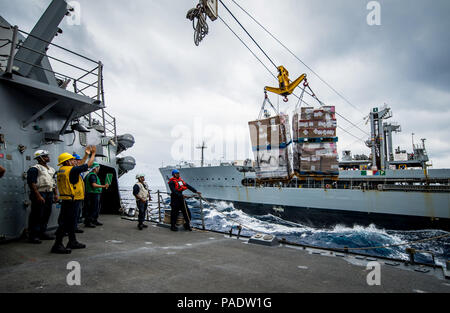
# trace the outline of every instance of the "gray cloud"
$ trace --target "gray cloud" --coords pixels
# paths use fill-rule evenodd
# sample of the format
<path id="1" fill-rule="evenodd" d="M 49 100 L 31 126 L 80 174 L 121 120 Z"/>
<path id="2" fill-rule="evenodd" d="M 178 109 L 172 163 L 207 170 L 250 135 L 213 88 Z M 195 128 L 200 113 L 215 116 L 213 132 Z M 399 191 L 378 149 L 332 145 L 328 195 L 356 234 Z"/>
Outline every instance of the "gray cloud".
<path id="1" fill-rule="evenodd" d="M 134 172 L 147 172 L 153 181 L 162 184 L 157 168 L 163 164 L 174 164 L 170 150 L 176 139 L 171 136 L 171 131 L 179 124 L 193 129 L 192 121 L 201 117 L 204 124 L 210 124 L 225 128 L 231 125 L 247 126 L 247 122 L 256 118 L 263 99 L 263 86 L 276 85 L 276 81 L 225 27 L 220 21 L 209 22 L 210 32 L 198 48 L 194 45 L 192 24 L 185 17 L 187 10 L 195 6 L 195 1 L 153 1 L 135 0 L 125 4 L 121 1 L 93 1 L 81 0 L 81 26 L 70 26 L 62 22 L 63 33 L 55 42 L 105 63 L 105 82 L 108 111 L 117 117 L 119 132 L 135 134 L 137 144 L 126 153 L 136 156 L 138 166 Z M 447 0 L 420 1 L 381 0 L 381 26 L 368 26 L 366 22 L 368 0 L 277 1 L 259 0 L 237 1 L 258 19 L 302 59 L 355 105 L 356 110 L 339 97 L 253 23 L 229 1 L 224 1 L 277 64 L 286 65 L 292 77 L 307 73 L 312 87 L 322 101 L 336 106 L 339 113 L 369 132 L 362 120 L 371 108 L 386 103 L 392 107 L 394 114 L 393 120 L 402 124 L 403 132 L 394 137 L 394 143 L 411 150 L 411 132 L 416 133 L 415 139 L 428 138 L 427 146 L 435 167 L 450 167 L 450 148 L 448 144 L 450 112 L 450 64 L 449 53 L 450 5 Z M 31 28 L 50 1 L 0 0 L 1 14 L 12 23 Z M 362 142 L 338 129 L 340 149 L 349 146 L 356 153 L 370 153 Z M 243 38 L 275 73 L 274 69 L 219 5 L 221 15 Z M 342 119 L 338 119 L 338 124 L 358 138 L 366 135 Z M 292 97 L 287 105 L 280 101 L 280 108 L 287 113 L 297 101 Z M 133 173 L 125 178 L 126 185 L 133 180 Z M 272 102 L 277 104 L 280 100 L 271 95 Z M 313 105 L 312 98 L 306 98 Z"/>

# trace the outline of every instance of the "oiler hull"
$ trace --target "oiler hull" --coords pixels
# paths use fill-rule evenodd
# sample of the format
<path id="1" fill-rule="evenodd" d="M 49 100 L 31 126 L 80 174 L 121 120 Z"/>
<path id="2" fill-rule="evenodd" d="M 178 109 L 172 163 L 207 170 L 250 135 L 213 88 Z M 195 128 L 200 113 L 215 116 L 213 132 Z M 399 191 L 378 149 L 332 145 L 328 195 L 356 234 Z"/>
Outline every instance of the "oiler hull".
<path id="1" fill-rule="evenodd" d="M 450 192 L 387 191 L 352 189 L 310 188 L 303 186 L 279 187 L 245 186 L 241 183 L 250 177 L 254 177 L 254 173 L 243 173 L 233 166 L 220 166 L 216 167 L 192 168 L 181 168 L 180 173 L 184 180 L 199 190 L 206 199 L 217 201 L 225 201 L 233 203 L 236 208 L 241 209 L 249 214 L 262 215 L 270 214 L 291 221 L 315 227 L 332 227 L 339 224 L 350 226 L 374 224 L 382 228 L 407 230 L 416 229 L 439 229 L 450 230 Z M 170 176 L 171 168 L 160 168 L 161 174 L 166 181 Z"/>

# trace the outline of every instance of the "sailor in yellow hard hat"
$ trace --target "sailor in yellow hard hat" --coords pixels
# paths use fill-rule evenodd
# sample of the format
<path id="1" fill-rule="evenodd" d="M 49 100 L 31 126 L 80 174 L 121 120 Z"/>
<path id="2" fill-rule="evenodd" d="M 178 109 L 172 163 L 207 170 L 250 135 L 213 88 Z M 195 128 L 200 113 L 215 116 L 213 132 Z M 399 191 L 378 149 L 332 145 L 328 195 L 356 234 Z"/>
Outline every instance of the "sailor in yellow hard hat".
<path id="1" fill-rule="evenodd" d="M 58 158 L 58 165 L 61 167 L 57 173 L 57 184 L 59 193 L 59 197 L 62 201 L 60 215 L 58 221 L 59 225 L 55 234 L 56 238 L 55 242 L 52 248 L 51 252 L 55 253 L 66 254 L 71 253 L 71 249 L 81 249 L 87 247 L 83 244 L 79 243 L 76 239 L 75 232 L 76 212 L 78 206 L 84 198 L 84 185 L 83 181 L 80 177 L 80 173 L 87 171 L 89 167 L 93 164 L 95 158 L 96 148 L 95 146 L 88 146 L 85 151 L 84 161 L 90 156 L 88 162 L 89 163 L 78 166 L 74 156 L 68 153 L 62 153 Z M 64 233 L 67 233 L 69 237 L 69 241 L 66 247 L 63 244 Z"/>

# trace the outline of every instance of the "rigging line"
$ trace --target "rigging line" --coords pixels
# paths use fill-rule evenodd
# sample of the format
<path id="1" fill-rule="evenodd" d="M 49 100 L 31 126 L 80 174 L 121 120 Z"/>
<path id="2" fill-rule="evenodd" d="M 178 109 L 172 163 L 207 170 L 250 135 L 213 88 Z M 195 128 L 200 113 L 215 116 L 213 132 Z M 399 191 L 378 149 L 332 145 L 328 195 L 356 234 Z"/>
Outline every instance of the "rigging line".
<path id="1" fill-rule="evenodd" d="M 371 135 L 365 131 L 349 120 L 337 112 L 335 112 L 335 113 L 347 122 L 349 123 L 358 129 L 362 132 L 369 136 Z M 307 94 L 316 100 L 322 105 L 324 105 L 324 103 L 318 99 L 319 98 L 313 96 L 312 94 L 305 90 L 306 95 Z M 312 106 L 303 100 L 301 101 L 309 106 Z M 293 93 L 294 96 L 298 98 L 300 97 Z M 355 136 L 353 136 L 356 138 L 359 138 Z M 347 132 L 347 131 L 343 129 L 343 130 Z"/>
<path id="2" fill-rule="evenodd" d="M 270 70 L 261 60 L 249 47 L 229 25 L 224 21 L 220 15 L 218 15 L 219 18 L 226 26 L 239 40 L 252 54 L 265 68 L 274 78 L 277 78 Z M 356 127 L 365 134 L 371 136 L 366 132 L 364 131 L 353 123 L 343 116 L 336 112 L 336 113 L 346 121 L 355 127 Z M 323 105 L 323 101 L 322 103 L 318 98 L 313 96 L 313 94 L 306 90 L 304 92 L 316 100 L 322 105 Z M 296 97 L 302 102 L 309 106 L 312 106 L 304 100 L 294 93 L 291 93 Z M 341 127 L 337 126 L 354 137 L 358 139 L 360 139 Z"/>
<path id="3" fill-rule="evenodd" d="M 335 113 L 349 123 L 362 132 L 369 136 L 370 136 L 370 134 L 362 129 L 358 126 L 352 122 L 350 121 L 346 118 L 340 114 L 336 112 Z"/>
<path id="4" fill-rule="evenodd" d="M 232 29 L 221 17 L 222 16 L 218 15 L 219 18 L 226 26 L 239 40 L 252 54 L 266 69 L 274 78 L 277 78 L 270 70 L 261 60 L 248 46 Z"/>
<path id="5" fill-rule="evenodd" d="M 273 65 L 274 67 L 278 69 L 278 68 L 268 55 L 266 53 L 255 40 L 248 32 L 239 21 L 221 0 L 219 0 L 219 1 L 234 19 L 241 27 L 247 34 L 257 46 L 263 53 L 267 58 Z"/>
<path id="6" fill-rule="evenodd" d="M 363 137 L 359 138 L 346 130 L 343 128 L 339 126 L 336 126 L 348 134 L 357 139 L 361 141 L 365 144 L 365 141 L 361 138 L 365 138 Z"/>
<path id="7" fill-rule="evenodd" d="M 365 138 L 363 137 L 359 138 L 348 131 L 342 127 L 338 125 L 337 124 L 337 128 L 343 129 L 342 130 L 358 140 L 363 142 L 365 145 L 365 141 L 361 138 Z M 293 93 L 294 96 L 296 97 L 302 102 L 309 106 L 313 106 L 311 105 L 307 102 L 302 99 L 300 99 L 300 97 Z M 305 91 L 306 93 L 308 92 L 306 91 Z"/>
<path id="8" fill-rule="evenodd" d="M 359 141 L 362 141 L 365 143 L 363 139 L 363 138 L 363 137 L 356 140 L 352 143 L 347 145 L 343 148 L 340 149 L 343 151 L 344 151 L 348 149 L 349 148 L 350 148 Z"/>
<path id="9" fill-rule="evenodd" d="M 355 124 L 359 126 L 362 122 L 364 122 L 366 117 L 365 117 L 359 122 Z M 348 128 L 347 129 L 347 130 L 351 130 L 353 128 L 357 126 L 352 126 Z"/>
<path id="10" fill-rule="evenodd" d="M 323 79 L 313 70 L 296 55 L 286 46 L 279 40 L 268 30 L 259 22 L 243 8 L 234 0 L 230 0 L 237 6 L 245 13 L 256 23 L 284 48 L 293 56 L 307 68 L 326 85 L 340 97 L 355 109 L 361 112 L 361 111 L 346 98 L 328 83 Z"/>

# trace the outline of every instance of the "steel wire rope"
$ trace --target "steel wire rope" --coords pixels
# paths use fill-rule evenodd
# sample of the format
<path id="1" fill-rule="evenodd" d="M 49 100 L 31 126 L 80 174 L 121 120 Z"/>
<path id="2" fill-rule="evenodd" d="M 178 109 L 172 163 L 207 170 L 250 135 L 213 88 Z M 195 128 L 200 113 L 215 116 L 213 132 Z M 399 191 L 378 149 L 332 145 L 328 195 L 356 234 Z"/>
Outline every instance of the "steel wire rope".
<path id="1" fill-rule="evenodd" d="M 243 8 L 234 0 L 231 1 L 237 6 L 246 14 L 257 24 L 265 31 L 284 48 L 293 56 L 307 68 L 326 85 L 340 97 L 346 102 L 359 112 L 361 113 L 361 111 L 346 98 L 327 82 L 310 67 L 304 62 L 285 45 L 279 40 L 257 20 Z M 363 130 L 353 123 L 338 113 L 336 111 L 336 115 L 337 114 L 348 122 L 352 125 L 357 128 L 364 133 L 370 136 L 367 132 Z"/>
<path id="2" fill-rule="evenodd" d="M 365 143 L 366 142 L 361 139 L 362 137 L 360 138 L 353 134 L 348 131 L 342 127 L 338 125 L 337 124 L 337 128 L 341 129 L 342 130 L 355 138 Z M 293 95 L 299 99 L 302 102 L 309 106 L 313 106 L 309 104 L 309 103 L 302 99 L 300 99 L 300 97 L 293 93 Z M 314 97 L 317 101 L 323 105 L 323 101 L 322 103 L 317 97 Z M 311 94 L 307 93 L 309 92 L 305 90 L 305 93 L 313 97 Z M 343 117 L 345 120 L 351 123 L 351 122 L 346 119 Z M 338 114 L 338 115 L 342 117 L 342 116 Z M 366 134 L 368 135 L 367 132 Z"/>
<path id="3" fill-rule="evenodd" d="M 237 34 L 222 18 L 219 14 L 218 16 L 219 18 L 226 26 L 238 39 L 252 54 L 265 68 L 275 79 L 276 77 L 270 70 L 261 60 L 249 47 Z"/>
<path id="4" fill-rule="evenodd" d="M 245 28 L 234 15 L 222 1 L 223 0 L 219 0 L 219 1 L 229 13 L 234 19 L 241 27 L 252 40 L 263 53 L 267 58 L 273 65 L 277 70 L 278 68 L 274 62 L 272 60 L 261 47 L 256 41 Z"/>
<path id="5" fill-rule="evenodd" d="M 230 0 L 237 6 L 246 14 L 257 24 L 265 31 L 284 48 L 293 56 L 307 68 L 326 85 L 347 103 L 360 112 L 359 109 L 346 98 L 327 82 L 310 67 L 304 62 L 296 55 L 285 45 L 279 40 L 257 20 L 243 8 L 234 0 Z"/>
<path id="6" fill-rule="evenodd" d="M 277 78 L 270 70 L 261 60 L 239 36 L 222 18 L 221 16 L 218 16 L 219 18 L 227 27 L 238 39 L 252 54 L 265 68 L 274 78 Z M 369 134 L 360 128 L 355 124 L 340 114 L 336 112 L 337 115 L 341 117 L 346 121 L 367 135 L 370 136 Z M 315 96 L 316 95 L 305 90 L 306 95 L 307 94 L 318 101 L 321 105 L 325 104 Z M 360 138 L 354 135 L 340 126 L 336 126 L 352 136 L 363 142 Z M 309 106 L 311 106 L 309 103 L 302 99 L 294 93 L 291 93 L 296 97 L 302 102 Z M 247 33 L 253 40 L 263 52 L 270 61 L 274 64 L 264 51 L 258 45 L 251 36 L 244 28 L 244 29 Z M 243 27 L 239 22 L 232 14 L 231 11 L 230 13 L 239 24 L 243 29 Z"/>
<path id="7" fill-rule="evenodd" d="M 207 200 L 200 196 L 199 198 L 207 203 L 215 210 L 220 214 L 223 215 L 226 219 L 230 220 L 236 224 L 237 224 L 242 227 L 244 227 L 256 233 L 263 233 L 268 235 L 272 235 L 271 234 L 258 231 L 248 226 L 243 224 L 236 220 L 228 216 L 222 212 L 215 208 L 215 205 Z M 196 195 L 195 197 L 197 197 Z"/>

